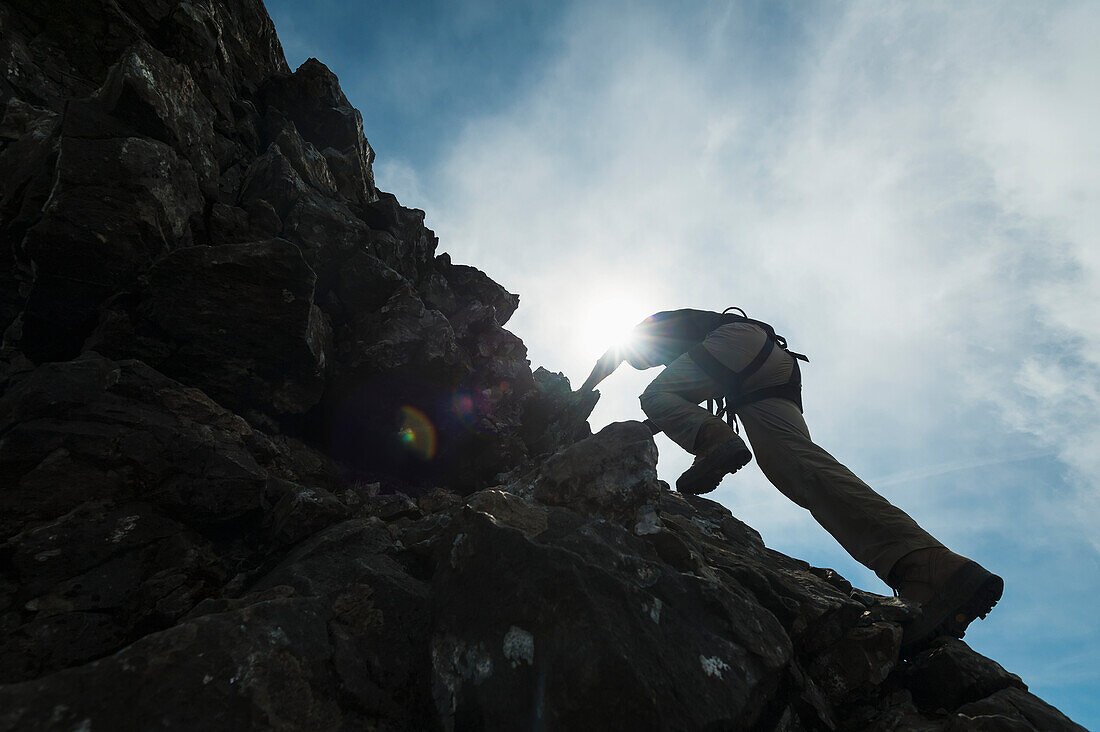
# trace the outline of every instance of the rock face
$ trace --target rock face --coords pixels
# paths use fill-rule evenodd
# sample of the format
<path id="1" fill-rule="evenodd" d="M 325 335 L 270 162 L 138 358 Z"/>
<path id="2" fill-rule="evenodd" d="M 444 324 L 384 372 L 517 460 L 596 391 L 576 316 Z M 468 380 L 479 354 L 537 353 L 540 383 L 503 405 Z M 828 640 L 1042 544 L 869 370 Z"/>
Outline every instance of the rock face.
<path id="1" fill-rule="evenodd" d="M 953 639 L 942 639 L 914 659 L 899 659 L 901 627 L 918 610 L 902 601 L 861 592 L 833 573 L 769 551 L 757 534 L 716 503 L 673 493 L 656 477 L 656 445 L 639 422 L 615 423 L 592 436 L 587 421 L 598 395 L 575 395 L 562 375 L 530 367 L 522 341 L 504 328 L 519 299 L 475 268 L 452 263 L 417 212 L 376 187 L 361 119 L 321 61 L 289 70 L 270 20 L 258 0 L 29 2 L 0 1 L 0 239 L 0 632 L 0 730 L 47 729 L 814 729 L 1080 729 L 1004 669 Z"/>

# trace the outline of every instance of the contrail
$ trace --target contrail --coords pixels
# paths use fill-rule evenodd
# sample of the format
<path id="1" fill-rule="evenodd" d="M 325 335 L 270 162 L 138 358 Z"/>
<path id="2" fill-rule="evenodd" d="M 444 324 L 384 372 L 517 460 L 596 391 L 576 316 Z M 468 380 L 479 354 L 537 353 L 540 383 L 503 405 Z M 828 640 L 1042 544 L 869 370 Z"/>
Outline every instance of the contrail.
<path id="1" fill-rule="evenodd" d="M 890 486 L 975 468 L 1026 461 L 1044 457 L 1052 457 L 1058 453 L 1047 449 L 1037 449 L 1007 456 L 964 459 L 945 462 L 925 467 L 873 478 L 868 483 L 873 486 Z"/>

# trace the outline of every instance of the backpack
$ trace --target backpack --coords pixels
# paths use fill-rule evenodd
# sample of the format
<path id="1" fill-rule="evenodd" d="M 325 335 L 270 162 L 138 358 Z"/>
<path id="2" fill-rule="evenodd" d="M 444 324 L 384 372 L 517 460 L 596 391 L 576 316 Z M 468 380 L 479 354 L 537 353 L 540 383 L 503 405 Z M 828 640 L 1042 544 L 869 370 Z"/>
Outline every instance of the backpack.
<path id="1" fill-rule="evenodd" d="M 785 337 L 775 334 L 774 328 L 766 323 L 749 318 L 741 308 L 731 307 L 720 313 L 688 309 L 660 312 L 651 316 L 636 327 L 625 353 L 626 361 L 636 368 L 643 369 L 662 364 L 667 365 L 685 353 L 722 388 L 723 395 L 716 400 L 708 400 L 708 409 L 718 417 L 725 416 L 731 425 L 735 425 L 735 409 L 746 404 L 768 398 L 779 397 L 791 400 L 802 410 L 800 369 L 797 360 L 808 361 L 806 355 L 789 351 Z M 739 371 L 733 371 L 722 364 L 702 344 L 711 331 L 726 324 L 736 322 L 747 323 L 760 327 L 766 334 L 764 345 L 752 360 Z M 743 382 L 763 366 L 777 345 L 794 359 L 791 377 L 786 384 L 743 392 Z"/>
<path id="2" fill-rule="evenodd" d="M 736 321 L 726 315 L 708 311 L 688 309 L 662 311 L 648 317 L 633 329 L 628 343 L 624 348 L 625 360 L 636 369 L 644 370 L 660 365 L 667 365 L 696 345 L 702 342 L 710 332 L 724 324 Z"/>

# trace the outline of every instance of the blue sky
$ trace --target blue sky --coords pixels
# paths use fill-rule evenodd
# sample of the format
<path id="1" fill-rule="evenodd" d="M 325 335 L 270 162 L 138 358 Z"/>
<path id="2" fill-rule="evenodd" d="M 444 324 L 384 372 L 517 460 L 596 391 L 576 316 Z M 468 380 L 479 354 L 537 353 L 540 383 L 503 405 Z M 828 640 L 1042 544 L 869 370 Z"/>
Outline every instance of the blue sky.
<path id="1" fill-rule="evenodd" d="M 1086 2 L 1019 3 L 513 2 L 267 3 L 292 67 L 315 55 L 331 68 L 364 118 L 380 186 L 420 209 L 454 260 L 476 265 L 522 298 L 510 326 L 528 345 L 532 363 L 566 373 L 577 385 L 616 333 L 657 309 L 738 305 L 774 326 L 812 360 L 804 369 L 806 418 L 817 441 L 952 548 L 1006 577 L 1006 596 L 988 620 L 974 624 L 966 639 L 1085 726 L 1100 727 L 1100 637 L 1094 617 L 1100 602 L 1100 141 L 1100 5 Z M 750 465 L 713 494 L 779 550 L 837 570 L 868 590 L 888 591 Z M 592 427 L 641 415 L 635 397 L 655 374 L 623 368 L 604 383 Z M 662 437 L 659 471 L 671 483 L 691 459 Z"/>

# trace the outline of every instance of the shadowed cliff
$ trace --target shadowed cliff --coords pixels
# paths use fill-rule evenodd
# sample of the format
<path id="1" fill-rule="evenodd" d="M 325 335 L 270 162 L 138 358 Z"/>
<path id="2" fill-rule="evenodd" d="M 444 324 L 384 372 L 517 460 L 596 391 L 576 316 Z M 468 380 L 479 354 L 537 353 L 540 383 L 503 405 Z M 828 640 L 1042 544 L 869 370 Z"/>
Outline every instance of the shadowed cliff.
<path id="1" fill-rule="evenodd" d="M 1021 679 L 954 639 L 943 638 L 914 659 L 899 659 L 901 626 L 919 610 L 906 602 L 859 591 L 836 574 L 766 549 L 757 533 L 713 501 L 679 496 L 656 478 L 656 446 L 641 423 L 617 423 L 592 436 L 587 421 L 597 397 L 573 395 L 564 376 L 530 367 L 523 342 L 504 327 L 520 300 L 483 273 L 441 254 L 423 216 L 376 187 L 362 120 L 324 64 L 312 58 L 292 73 L 262 3 L 254 0 L 29 2 L 0 1 L 0 238 L 0 631 L 0 729 L 726 729 L 1031 730 L 1082 729 L 1029 692 Z"/>

